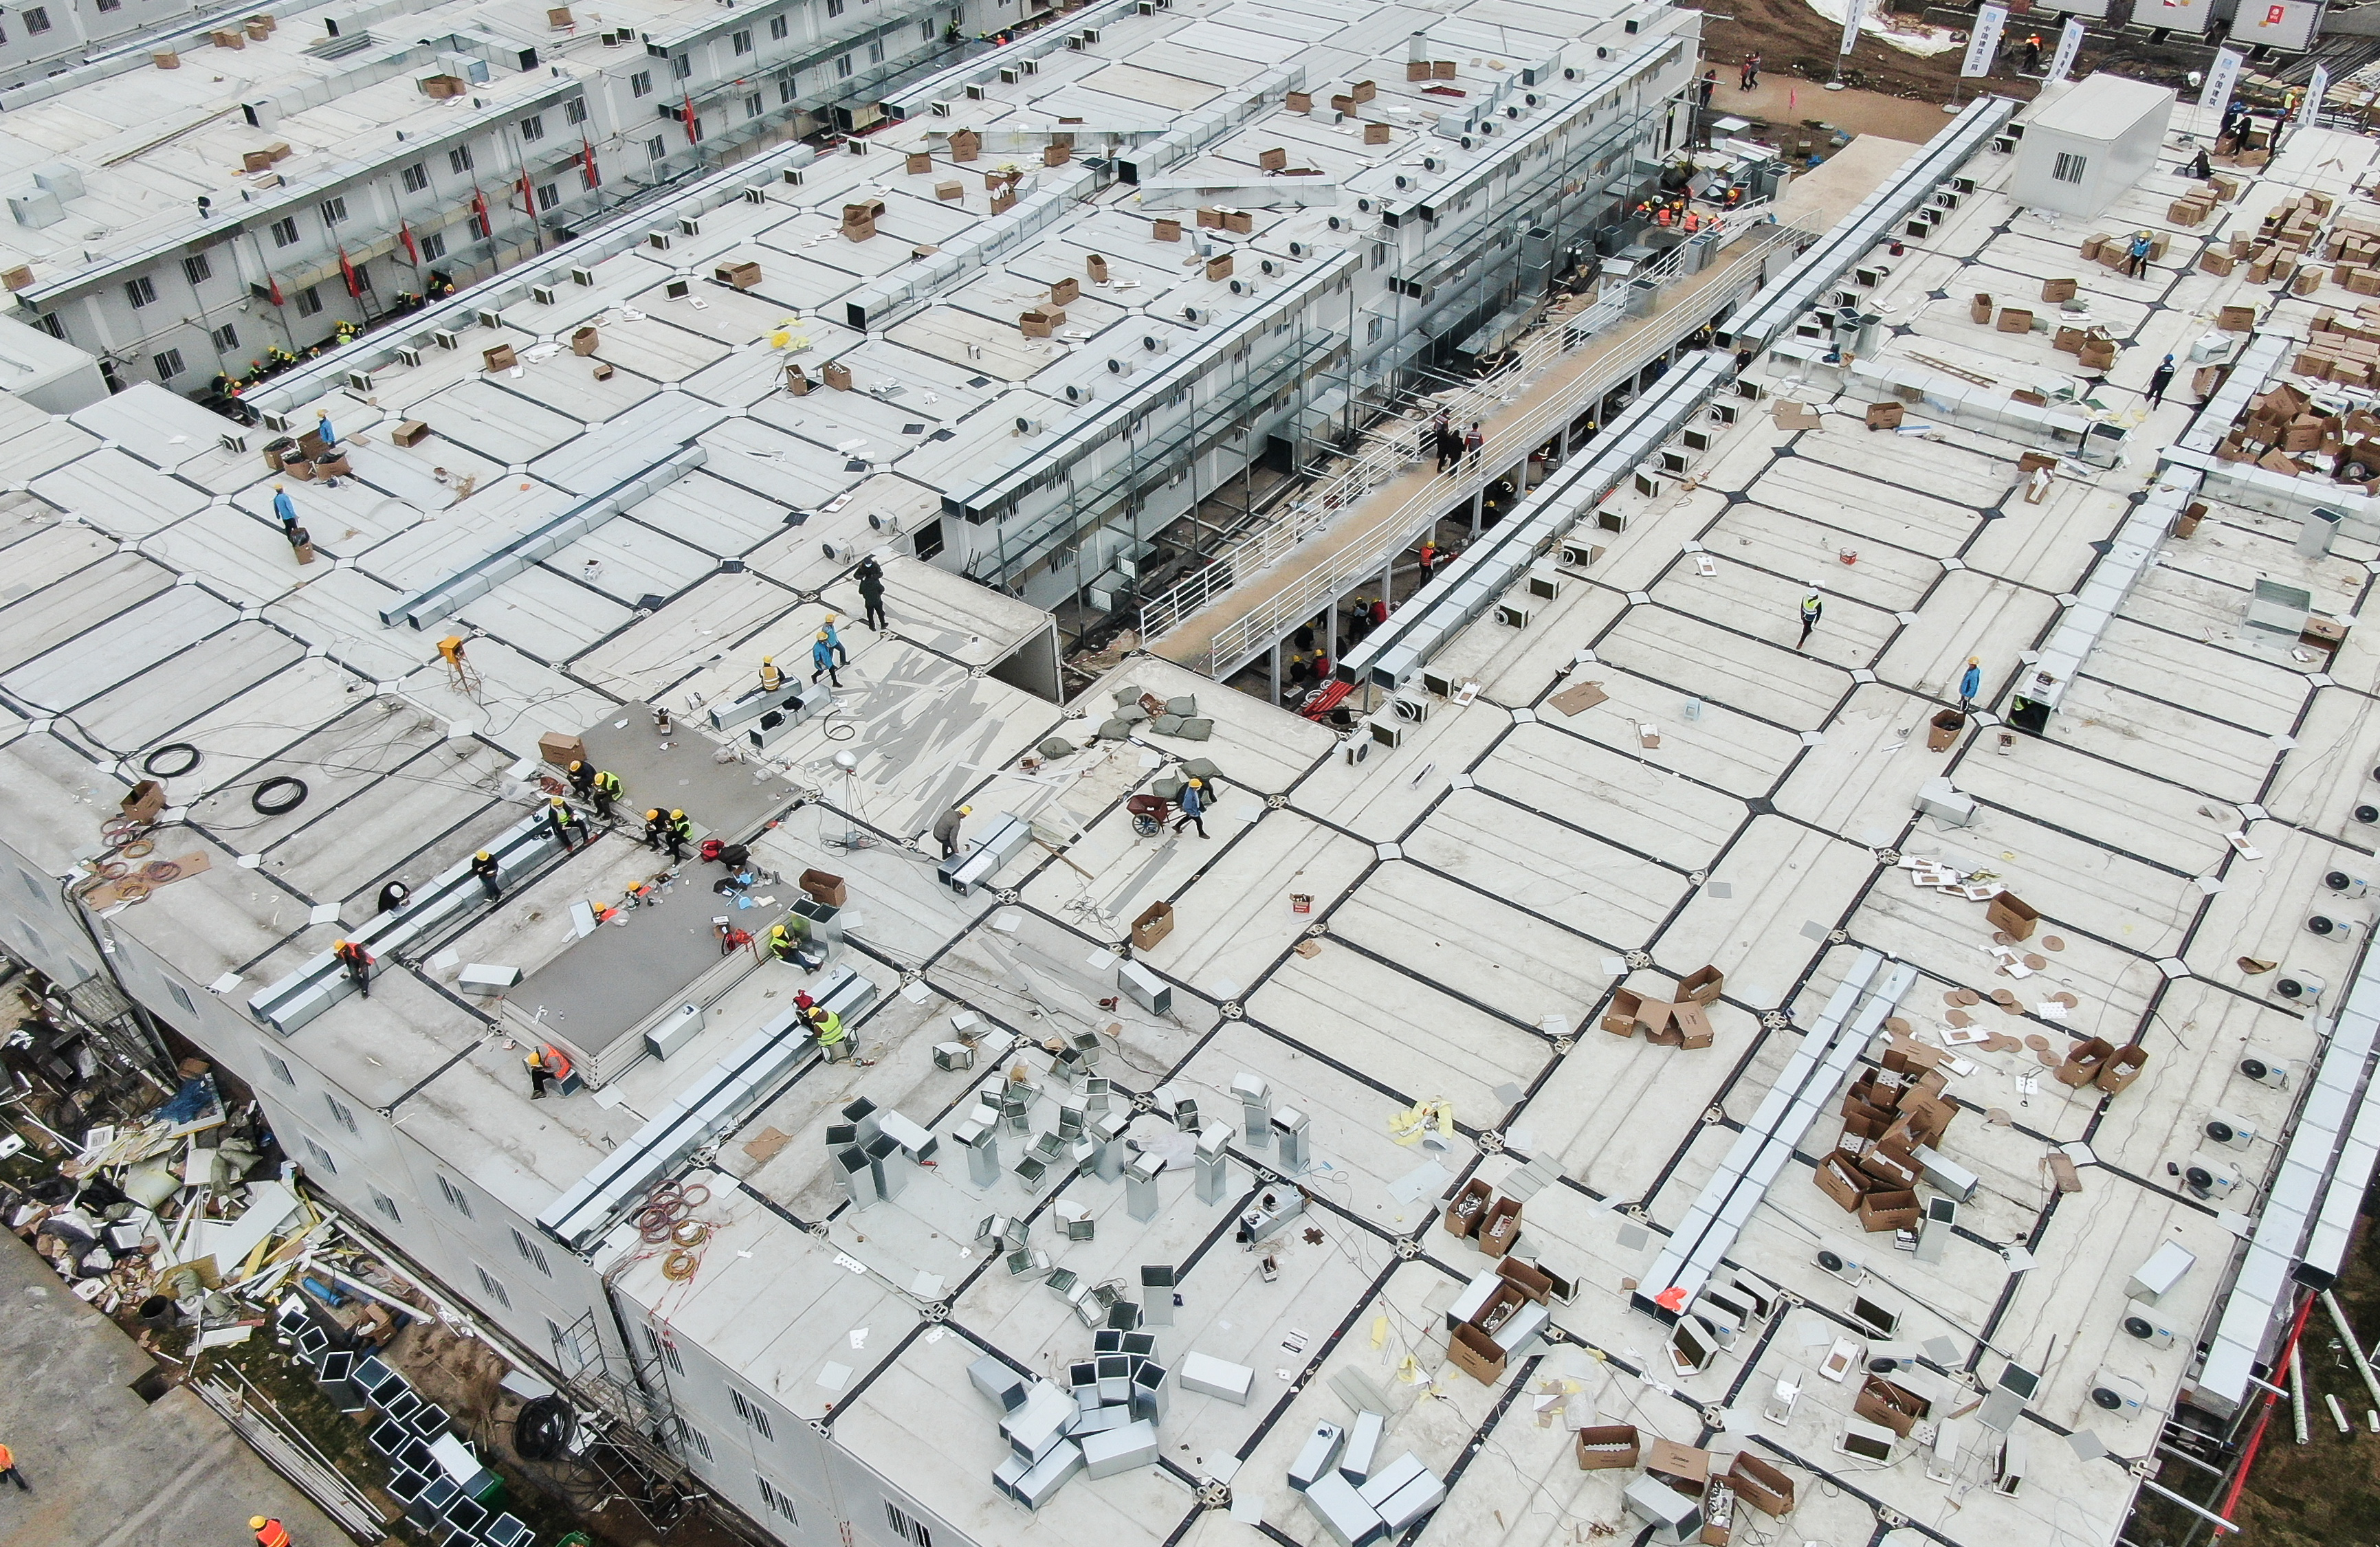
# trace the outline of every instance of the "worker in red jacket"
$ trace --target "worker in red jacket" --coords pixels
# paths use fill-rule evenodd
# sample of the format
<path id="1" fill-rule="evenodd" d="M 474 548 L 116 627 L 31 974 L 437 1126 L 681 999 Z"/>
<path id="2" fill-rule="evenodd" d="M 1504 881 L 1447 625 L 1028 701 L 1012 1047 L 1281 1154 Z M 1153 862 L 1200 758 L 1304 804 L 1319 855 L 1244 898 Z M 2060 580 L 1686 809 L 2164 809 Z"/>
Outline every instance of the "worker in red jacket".
<path id="1" fill-rule="evenodd" d="M 361 994 L 368 998 L 370 992 L 370 975 L 376 960 L 359 943 L 341 938 L 334 943 L 334 953 Z"/>

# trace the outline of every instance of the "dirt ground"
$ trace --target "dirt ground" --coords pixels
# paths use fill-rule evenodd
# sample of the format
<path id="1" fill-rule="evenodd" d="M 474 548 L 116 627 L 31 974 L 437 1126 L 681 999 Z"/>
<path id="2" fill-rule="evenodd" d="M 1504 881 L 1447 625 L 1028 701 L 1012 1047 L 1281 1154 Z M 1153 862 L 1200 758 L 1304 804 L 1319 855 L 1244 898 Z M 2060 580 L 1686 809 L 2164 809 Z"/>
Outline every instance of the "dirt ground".
<path id="1" fill-rule="evenodd" d="M 1840 123 L 1834 114 L 1810 106 L 1812 86 L 1831 78 L 1842 24 L 1824 18 L 1803 0 L 1703 0 L 1694 7 L 1705 10 L 1703 50 L 1706 68 L 1719 68 L 1721 82 L 1714 106 L 1755 100 L 1763 93 L 1738 94 L 1735 67 L 1755 50 L 1763 55 L 1763 87 L 1791 83 L 1802 87 L 1803 110 L 1791 117 L 1820 117 Z M 1926 57 L 1907 54 L 1864 33 L 1842 70 L 1848 85 L 1888 97 L 1915 99 L 1937 106 L 1956 93 L 1963 103 L 1978 84 L 1998 92 L 2030 101 L 2036 84 L 2015 79 L 2013 68 L 2004 66 L 2000 75 L 1985 82 L 1961 81 L 1957 76 L 1962 54 L 1956 50 Z M 1938 121 L 1925 134 L 1912 136 L 1877 126 L 1868 131 L 1923 139 L 1939 128 Z M 2093 67 L 2092 51 L 2086 47 L 2078 77 Z M 2020 41 L 2026 34 L 2012 24 L 2009 35 Z M 2054 29 L 2044 33 L 2046 44 L 2054 38 Z M 1849 93 L 1825 93 L 1837 99 Z"/>

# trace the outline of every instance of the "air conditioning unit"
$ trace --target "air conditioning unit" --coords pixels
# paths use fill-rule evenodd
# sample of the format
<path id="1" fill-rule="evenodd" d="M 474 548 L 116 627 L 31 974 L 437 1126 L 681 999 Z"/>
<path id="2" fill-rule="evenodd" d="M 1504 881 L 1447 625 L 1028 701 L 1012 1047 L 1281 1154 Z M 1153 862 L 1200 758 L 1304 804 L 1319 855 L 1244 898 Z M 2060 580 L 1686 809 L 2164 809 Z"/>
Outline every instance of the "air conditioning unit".
<path id="1" fill-rule="evenodd" d="M 1528 627 L 1532 614 L 1530 609 L 1511 603 L 1500 603 L 1494 610 L 1494 620 L 1500 625 L 1518 629 Z"/>
<path id="2" fill-rule="evenodd" d="M 1633 486 L 1637 493 L 1647 498 L 1658 499 L 1665 491 L 1666 486 L 1660 478 L 1647 471 L 1638 471 L 1633 475 Z"/>
<path id="3" fill-rule="evenodd" d="M 1732 425 L 1738 423 L 1739 412 L 1733 405 L 1724 402 L 1714 401 L 1710 405 L 1710 411 L 1714 422 L 1725 425 Z"/>
<path id="4" fill-rule="evenodd" d="M 1862 286 L 1872 287 L 1881 284 L 1892 272 L 1889 266 L 1881 263 L 1857 267 L 1853 273 L 1855 283 Z"/>
<path id="5" fill-rule="evenodd" d="M 2102 1409 L 2127 1417 L 2137 1416 L 2149 1399 L 2149 1392 L 2141 1383 L 2102 1369 L 2093 1378 L 2089 1393 L 2091 1403 Z"/>
<path id="6" fill-rule="evenodd" d="M 830 561 L 842 562 L 849 558 L 852 551 L 850 545 L 838 543 L 832 540 L 821 541 L 821 550 L 824 557 Z"/>
<path id="7" fill-rule="evenodd" d="M 288 433 L 294 429 L 294 422 L 290 416 L 280 412 L 266 410 L 261 415 L 261 420 L 267 429 L 278 433 Z"/>
<path id="8" fill-rule="evenodd" d="M 248 450 L 247 439 L 244 433 L 237 431 L 227 431 L 219 435 L 219 443 L 225 452 L 235 453 L 243 453 Z"/>
<path id="9" fill-rule="evenodd" d="M 2326 981 L 2318 975 L 2286 966 L 2276 976 L 2274 991 L 2289 1000 L 2309 1005 L 2318 1001 L 2326 987 Z"/>
<path id="10" fill-rule="evenodd" d="M 1659 461 L 1662 471 L 1672 477 L 1683 477 L 1688 469 L 1688 456 L 1682 449 L 1664 449 L 1659 454 Z"/>
<path id="11" fill-rule="evenodd" d="M 676 224 L 681 235 L 690 237 L 699 236 L 700 226 L 698 219 L 692 216 L 680 216 Z"/>
<path id="12" fill-rule="evenodd" d="M 2368 894 L 2370 883 L 2367 879 L 2344 871 L 2331 871 L 2325 876 L 2325 884 L 2329 889 L 2344 898 L 2360 898 Z"/>
<path id="13" fill-rule="evenodd" d="M 1393 720 L 1374 719 L 1366 722 L 1373 741 L 1383 746 L 1392 749 L 1401 746 L 1405 726 Z"/>
<path id="14" fill-rule="evenodd" d="M 1259 268 L 1262 274 L 1269 276 L 1276 275 L 1282 272 L 1281 267 L 1272 259 L 1259 259 Z"/>
<path id="15" fill-rule="evenodd" d="M 1170 352 L 1170 340 L 1160 334 L 1151 333 L 1143 336 L 1143 346 L 1146 351 L 1152 354 L 1164 354 Z"/>
<path id="16" fill-rule="evenodd" d="M 2306 923 L 2306 930 L 2316 937 L 2352 946 L 2368 926 L 2364 922 L 2337 914 L 2317 912 L 2309 916 Z"/>
<path id="17" fill-rule="evenodd" d="M 1342 753 L 1344 760 L 1349 766 L 1359 765 L 1368 756 L 1372 743 L 1367 739 L 1354 736 L 1342 743 Z"/>
<path id="18" fill-rule="evenodd" d="M 1709 431 L 1696 429 L 1687 429 L 1682 431 L 1681 437 L 1683 447 L 1687 452 L 1698 453 L 1709 451 L 1714 443 L 1714 438 Z"/>
<path id="19" fill-rule="evenodd" d="M 1424 692 L 1439 697 L 1451 698 L 1458 690 L 1459 684 L 1451 675 L 1430 668 L 1424 668 L 1420 674 L 1420 679 Z"/>
<path id="20" fill-rule="evenodd" d="M 871 514 L 868 518 L 869 526 L 873 530 L 890 535 L 897 535 L 901 529 L 900 517 L 893 514 Z"/>
<path id="21" fill-rule="evenodd" d="M 1553 574 L 1532 571 L 1527 576 L 1524 583 L 1527 595 L 1533 598 L 1547 600 L 1557 599 L 1560 587 L 1560 578 Z"/>
<path id="22" fill-rule="evenodd" d="M 691 281 L 686 277 L 672 278 L 664 284 L 664 297 L 671 299 L 686 299 L 690 294 Z"/>
<path id="23" fill-rule="evenodd" d="M 408 367 L 419 367 L 422 362 L 422 351 L 416 345 L 398 345 L 395 352 L 399 364 Z"/>
<path id="24" fill-rule="evenodd" d="M 2195 1154 L 2182 1168 L 2184 1190 L 2203 1201 L 2215 1202 L 2228 1198 L 2243 1183 L 2244 1176 L 2235 1164 Z"/>
<path id="25" fill-rule="evenodd" d="M 1815 1254 L 1814 1263 L 1823 1271 L 1849 1284 L 1855 1286 L 1864 1282 L 1867 1274 L 1862 1263 L 1832 1249 L 1821 1249 Z"/>
<path id="26" fill-rule="evenodd" d="M 964 88 L 965 96 L 970 100 L 985 100 L 988 89 L 980 83 L 968 83 Z"/>
<path id="27" fill-rule="evenodd" d="M 766 188 L 760 186 L 751 186 L 742 190 L 742 197 L 745 202 L 752 204 L 764 204 L 768 202 L 768 194 Z"/>
<path id="28" fill-rule="evenodd" d="M 2258 1083 L 2275 1089 L 2288 1089 L 2289 1082 L 2290 1064 L 2252 1053 L 2241 1058 L 2238 1066 L 2241 1074 Z"/>
<path id="29" fill-rule="evenodd" d="M 1431 707 L 1427 699 L 1412 699 L 1400 696 L 1390 700 L 1389 707 L 1397 719 L 1405 722 L 1417 724 L 1426 720 Z"/>
<path id="30" fill-rule="evenodd" d="M 1434 156 L 1424 156 L 1422 163 L 1424 170 L 1428 173 L 1435 174 L 1444 170 L 1444 163 L 1440 158 Z"/>
<path id="31" fill-rule="evenodd" d="M 1558 549 L 1558 562 L 1562 566 L 1574 569 L 1586 569 L 1599 558 L 1603 550 L 1600 546 L 1574 540 L 1565 540 Z"/>
<path id="32" fill-rule="evenodd" d="M 1185 306 L 1181 309 L 1184 320 L 1192 326 L 1204 326 L 1212 320 L 1212 314 L 1209 308 L 1196 306 Z"/>
<path id="33" fill-rule="evenodd" d="M 453 331 L 442 329 L 433 330 L 431 336 L 433 343 L 442 349 L 455 350 L 460 348 L 459 335 Z"/>
<path id="34" fill-rule="evenodd" d="M 1021 73 L 1012 66 L 1001 67 L 998 71 L 998 79 L 1002 84 L 1017 84 L 1021 79 Z"/>
<path id="35" fill-rule="evenodd" d="M 553 305 L 556 298 L 556 289 L 547 285 L 532 285 L 531 290 L 532 300 L 542 305 Z"/>
<path id="36" fill-rule="evenodd" d="M 802 170 L 789 168 L 781 171 L 781 180 L 783 185 L 796 187 L 802 186 L 805 180 L 805 175 Z"/>
<path id="37" fill-rule="evenodd" d="M 2212 1142 L 2236 1150 L 2248 1150 L 2259 1136 L 2256 1127 L 2247 1119 L 2219 1109 L 2212 1110 L 2203 1126 L 2203 1133 Z"/>
<path id="38" fill-rule="evenodd" d="M 358 370 L 351 370 L 346 373 L 346 381 L 349 390 L 356 393 L 368 395 L 373 392 L 373 380 L 369 372 Z"/>
<path id="39" fill-rule="evenodd" d="M 1107 361 L 1107 369 L 1111 374 L 1121 377 L 1131 375 L 1137 367 L 1128 358 L 1111 357 Z"/>
<path id="40" fill-rule="evenodd" d="M 1993 1489 L 2003 1496 L 2015 1497 L 2019 1493 L 2028 1465 L 2029 1437 L 2024 1428 L 2020 1425 L 2010 1429 L 1999 1441 L 1993 1468 Z"/>
<path id="41" fill-rule="evenodd" d="M 1393 176 L 1392 182 L 1394 187 L 1401 191 L 1410 190 L 1414 186 L 1413 180 L 1402 174 Z"/>
<path id="42" fill-rule="evenodd" d="M 501 329 L 504 325 L 504 320 L 499 311 L 481 308 L 476 313 L 479 325 L 484 328 L 494 330 Z"/>
<path id="43" fill-rule="evenodd" d="M 1085 384 L 1069 384 L 1062 389 L 1062 396 L 1068 404 L 1080 405 L 1087 404 L 1094 400 L 1096 393 L 1092 385 Z"/>
<path id="44" fill-rule="evenodd" d="M 931 115 L 945 117 L 950 116 L 955 104 L 948 99 L 938 99 L 930 102 Z"/>
<path id="45" fill-rule="evenodd" d="M 1228 281 L 1230 292 L 1235 296 L 1253 296 L 1260 293 L 1258 284 L 1254 278 L 1233 277 Z"/>
<path id="46" fill-rule="evenodd" d="M 1310 255 L 1311 248 L 1305 242 L 1293 240 L 1287 244 L 1288 256 L 1293 260 L 1302 260 Z"/>
<path id="47" fill-rule="evenodd" d="M 2121 1319 L 2121 1326 L 2127 1335 L 2153 1348 L 2163 1349 L 2174 1347 L 2178 1337 L 2173 1331 L 2158 1324 L 2150 1319 L 2137 1314 L 2128 1314 Z"/>
<path id="48" fill-rule="evenodd" d="M 1042 433 L 1045 427 L 1041 420 L 1019 417 L 1014 422 L 1015 435 L 1022 437 L 1027 437 Z"/>
<path id="49" fill-rule="evenodd" d="M 1351 223 L 1345 221 L 1340 216 L 1334 214 L 1327 217 L 1327 227 L 1334 232 L 1350 228 Z"/>

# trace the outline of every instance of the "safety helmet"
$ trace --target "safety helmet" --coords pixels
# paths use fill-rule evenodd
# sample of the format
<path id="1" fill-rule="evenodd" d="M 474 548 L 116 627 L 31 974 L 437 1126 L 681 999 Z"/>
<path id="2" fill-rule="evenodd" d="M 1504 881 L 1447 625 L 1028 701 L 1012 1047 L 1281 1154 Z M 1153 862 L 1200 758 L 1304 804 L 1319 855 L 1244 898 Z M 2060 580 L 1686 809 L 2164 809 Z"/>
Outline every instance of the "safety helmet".
<path id="1" fill-rule="evenodd" d="M 261 1516 L 250 1517 L 249 1524 L 251 1530 L 261 1530 L 268 1523 L 267 1518 Z"/>
<path id="2" fill-rule="evenodd" d="M 836 615 L 830 612 L 826 614 L 823 621 L 827 624 L 832 624 L 836 620 Z"/>
<path id="3" fill-rule="evenodd" d="M 821 629 L 815 637 L 818 641 L 825 641 L 829 638 L 829 635 L 825 630 Z"/>
<path id="4" fill-rule="evenodd" d="M 479 860 L 482 861 L 490 859 L 491 855 L 489 852 L 483 850 L 477 852 L 474 856 L 475 860 Z"/>
<path id="5" fill-rule="evenodd" d="M 686 816 L 686 813 L 681 809 L 674 809 L 671 814 L 672 819 L 682 819 Z"/>
<path id="6" fill-rule="evenodd" d="M 560 796 L 552 796 L 550 800 L 550 805 L 553 807 L 563 807 L 565 804 Z"/>
<path id="7" fill-rule="evenodd" d="M 773 656 L 763 656 L 761 664 L 764 666 L 773 664 Z"/>
<path id="8" fill-rule="evenodd" d="M 962 816 L 971 815 L 972 811 L 972 806 L 964 804 L 957 808 Z"/>
<path id="9" fill-rule="evenodd" d="M 346 938 L 340 938 L 334 941 L 334 950 L 346 949 L 350 943 Z"/>
<path id="10" fill-rule="evenodd" d="M 573 760 L 569 765 L 569 770 L 575 772 L 580 770 L 584 766 L 582 761 L 578 760 Z"/>
<path id="11" fill-rule="evenodd" d="M 1968 660 L 1967 664 L 1971 666 L 1980 666 L 1980 657 L 1970 657 Z"/>
<path id="12" fill-rule="evenodd" d="M 658 821 L 662 816 L 660 808 L 650 808 L 646 814 L 647 821 Z"/>

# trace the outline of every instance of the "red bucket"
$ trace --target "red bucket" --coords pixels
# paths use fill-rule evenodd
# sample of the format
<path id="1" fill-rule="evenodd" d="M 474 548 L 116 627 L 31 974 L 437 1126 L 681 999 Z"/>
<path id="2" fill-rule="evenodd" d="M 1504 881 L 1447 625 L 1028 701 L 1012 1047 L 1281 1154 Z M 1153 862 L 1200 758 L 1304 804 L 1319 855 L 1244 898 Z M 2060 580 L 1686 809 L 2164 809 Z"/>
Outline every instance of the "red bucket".
<path id="1" fill-rule="evenodd" d="M 1296 914 L 1311 914 L 1313 900 L 1311 894 L 1291 894 L 1290 899 L 1293 912 Z"/>

